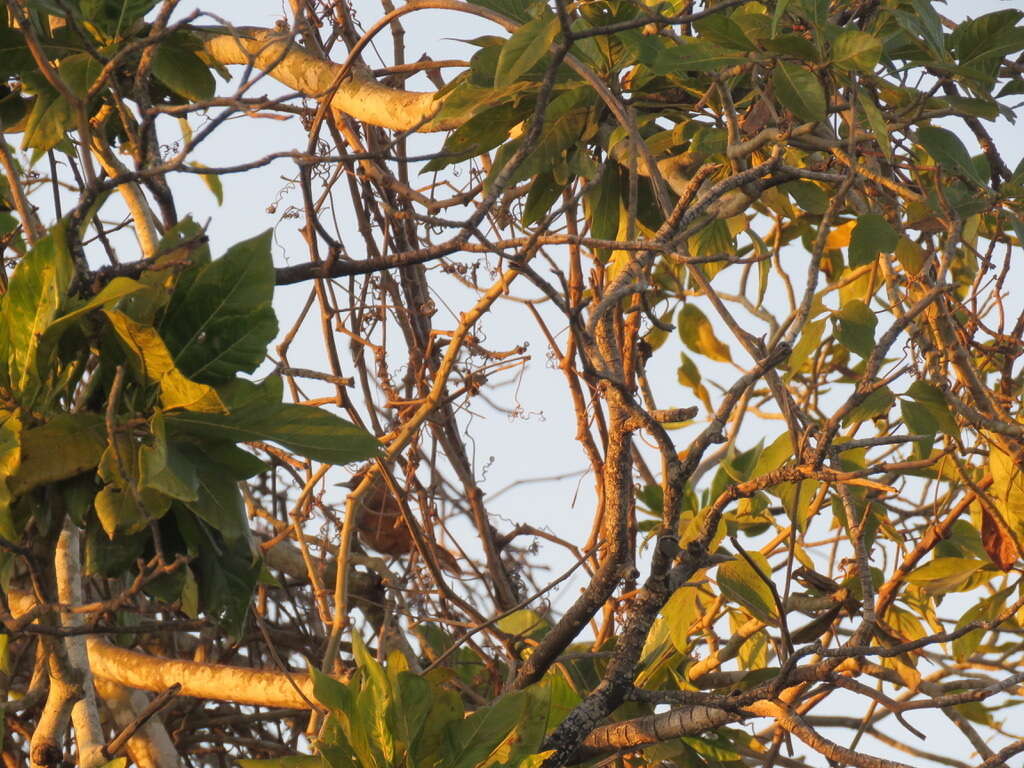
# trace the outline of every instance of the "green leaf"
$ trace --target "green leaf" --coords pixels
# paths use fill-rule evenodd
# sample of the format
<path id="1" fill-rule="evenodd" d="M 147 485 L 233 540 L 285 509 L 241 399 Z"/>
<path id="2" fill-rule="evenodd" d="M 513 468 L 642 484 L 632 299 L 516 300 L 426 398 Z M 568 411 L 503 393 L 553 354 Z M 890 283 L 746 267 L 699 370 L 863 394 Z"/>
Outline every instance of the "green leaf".
<path id="1" fill-rule="evenodd" d="M 784 106 L 804 121 L 813 122 L 824 120 L 826 113 L 826 101 L 824 92 L 820 83 L 815 75 L 801 66 L 779 60 L 774 69 L 773 80 L 778 98 Z"/>
<path id="2" fill-rule="evenodd" d="M 214 196 L 217 202 L 218 206 L 222 205 L 224 197 L 223 192 L 223 186 L 219 175 L 215 173 L 204 173 L 199 176 Z M 193 168 L 202 169 L 208 167 L 203 164 L 198 162 L 192 162 L 188 165 Z"/>
<path id="3" fill-rule="evenodd" d="M 662 614 L 668 624 L 669 636 L 675 649 L 682 654 L 688 653 L 691 643 L 689 632 L 691 626 L 698 616 L 697 591 L 696 587 L 681 587 L 674 592 L 662 609 Z"/>
<path id="4" fill-rule="evenodd" d="M 152 437 L 152 444 L 139 447 L 140 480 L 142 487 L 152 489 L 172 498 L 187 502 L 198 501 L 198 480 L 195 467 L 177 447 L 167 443 L 163 412 L 157 410 L 150 420 L 150 430 Z"/>
<path id="5" fill-rule="evenodd" d="M 701 310 L 695 305 L 687 302 L 680 310 L 677 317 L 677 324 L 680 336 L 687 347 L 693 351 L 720 362 L 732 362 L 730 349 L 715 336 L 713 326 Z"/>
<path id="6" fill-rule="evenodd" d="M 747 608 L 753 616 L 771 625 L 778 621 L 778 613 L 770 587 L 746 560 L 737 555 L 737 559 L 719 565 L 717 572 L 717 583 L 724 597 Z M 749 554 L 763 573 L 766 577 L 771 578 L 771 567 L 765 557 L 756 551 Z"/>
<path id="7" fill-rule="evenodd" d="M 746 61 L 745 56 L 708 41 L 683 37 L 673 45 L 662 50 L 651 67 L 653 73 L 659 75 L 667 75 L 674 74 L 684 78 L 686 72 L 695 72 L 716 71 Z"/>
<path id="8" fill-rule="evenodd" d="M 212 98 L 215 92 L 215 80 L 209 69 L 192 49 L 189 38 L 182 33 L 178 33 L 160 43 L 155 52 L 152 63 L 152 70 L 157 79 L 179 96 L 192 101 L 202 101 Z"/>
<path id="9" fill-rule="evenodd" d="M 12 498 L 6 481 L 17 471 L 21 461 L 21 436 L 22 426 L 18 413 L 0 409 L 0 535 L 12 541 L 19 538 L 14 531 L 6 529 L 2 522 L 5 518 L 5 513 Z"/>
<path id="10" fill-rule="evenodd" d="M 926 409 L 942 431 L 948 435 L 958 436 L 960 432 L 951 407 L 946 401 L 940 390 L 934 386 L 924 381 L 915 381 L 908 389 L 907 394 Z"/>
<path id="11" fill-rule="evenodd" d="M 832 61 L 838 68 L 846 70 L 856 70 L 868 72 L 872 71 L 878 62 L 882 51 L 882 44 L 878 39 L 871 35 L 855 29 L 845 29 L 838 36 L 832 46 Z"/>
<path id="12" fill-rule="evenodd" d="M 44 152 L 53 148 L 64 139 L 66 132 L 71 128 L 75 119 L 73 110 L 64 97 L 39 75 L 35 74 L 31 77 L 26 77 L 26 85 L 31 85 L 31 89 L 35 94 L 35 100 L 26 122 L 21 147 L 25 149 L 33 149 Z"/>
<path id="13" fill-rule="evenodd" d="M 243 539 L 248 529 L 244 506 L 237 482 L 231 474 L 224 471 L 198 451 L 189 451 L 185 454 L 194 469 L 196 480 L 196 500 L 186 502 L 186 506 L 199 517 L 229 540 Z"/>
<path id="14" fill-rule="evenodd" d="M 277 333 L 277 322 L 271 303 L 274 286 L 274 270 L 270 250 L 271 233 L 267 231 L 257 237 L 235 244 L 220 258 L 198 269 L 190 280 L 181 279 L 159 328 L 173 356 L 174 362 L 184 375 L 201 383 L 216 384 L 232 380 L 239 371 L 250 373 L 265 359 L 266 347 Z"/>
<path id="15" fill-rule="evenodd" d="M 448 768 L 475 768 L 484 763 L 513 732 L 525 712 L 529 698 L 521 693 L 506 695 L 490 706 L 482 708 L 465 719 L 449 724 L 441 764 Z M 499 766 L 504 761 L 496 761 Z"/>
<path id="16" fill-rule="evenodd" d="M 957 630 L 979 620 L 992 620 L 997 617 L 1004 607 L 1011 590 L 1008 588 L 977 602 L 966 610 L 958 621 L 956 626 Z M 986 634 L 986 629 L 977 629 L 966 633 L 953 641 L 952 650 L 954 658 L 959 662 L 964 662 L 975 652 Z"/>
<path id="17" fill-rule="evenodd" d="M 213 440 L 240 442 L 270 440 L 306 458 L 340 465 L 375 457 L 380 447 L 376 439 L 366 431 L 324 409 L 292 404 L 279 404 L 275 407 L 255 407 L 236 410 L 229 414 L 182 412 L 168 415 L 167 422 L 175 431 Z"/>
<path id="18" fill-rule="evenodd" d="M 984 186 L 984 181 L 974 165 L 966 148 L 957 136 L 949 130 L 933 126 L 924 126 L 918 129 L 917 140 L 943 169 L 950 173 L 968 178 L 980 186 Z"/>
<path id="19" fill-rule="evenodd" d="M 266 759 L 238 759 L 234 761 L 242 768 L 331 768 L 330 763 L 320 756 L 288 756 Z"/>
<path id="20" fill-rule="evenodd" d="M 137 323 L 119 310 L 103 310 L 105 314 L 142 375 L 159 385 L 162 405 L 168 409 L 180 408 L 214 413 L 224 411 L 225 407 L 213 387 L 188 380 L 174 364 L 167 348 L 160 336 L 154 328 Z"/>
<path id="21" fill-rule="evenodd" d="M 906 581 L 918 585 L 927 592 L 933 594 L 942 594 L 959 591 L 977 571 L 990 565 L 987 561 L 960 557 L 937 557 L 925 565 L 906 575 Z"/>
<path id="22" fill-rule="evenodd" d="M 17 30 L 7 27 L 0 27 L 0 79 L 5 79 L 14 74 L 26 69 L 34 68 L 34 61 L 30 51 L 25 44 L 24 35 Z"/>
<path id="23" fill-rule="evenodd" d="M 814 353 L 818 350 L 825 327 L 825 320 L 811 321 L 806 324 L 797 343 L 793 348 L 787 364 L 788 369 L 783 379 L 788 382 L 798 373 L 811 358 Z"/>
<path id="24" fill-rule="evenodd" d="M 727 15 L 722 13 L 707 15 L 695 21 L 693 26 L 699 38 L 721 45 L 728 49 L 744 51 L 754 51 L 756 47 L 739 24 Z"/>
<path id="25" fill-rule="evenodd" d="M 498 146 L 508 139 L 510 130 L 529 113 L 517 102 L 505 102 L 476 114 L 449 134 L 442 148 L 440 156 L 433 159 L 424 165 L 422 172 L 427 173 L 441 170 L 454 163 L 485 153 Z"/>
<path id="26" fill-rule="evenodd" d="M 146 524 L 146 520 L 140 515 L 139 507 L 132 495 L 113 484 L 108 484 L 97 493 L 94 500 L 94 506 L 98 518 L 104 531 L 111 540 L 118 534 L 131 534 L 139 531 Z"/>
<path id="27" fill-rule="evenodd" d="M 876 259 L 879 253 L 890 253 L 894 251 L 899 241 L 899 234 L 883 217 L 877 214 L 865 214 L 857 218 L 857 223 L 852 232 L 849 248 L 849 266 L 852 268 L 871 263 Z"/>
<path id="28" fill-rule="evenodd" d="M 607 163 L 604 168 L 600 179 L 597 184 L 586 193 L 585 198 L 587 217 L 590 223 L 592 236 L 598 239 L 615 239 L 619 228 L 620 196 L 620 187 L 618 171 L 614 163 Z"/>
<path id="29" fill-rule="evenodd" d="M 852 351 L 864 358 L 869 357 L 874 349 L 874 333 L 877 323 L 877 317 L 862 301 L 855 299 L 846 303 L 839 312 L 834 313 L 833 318 L 835 322 L 835 334 L 838 341 Z"/>
<path id="30" fill-rule="evenodd" d="M 333 710 L 344 712 L 353 709 L 354 702 L 352 693 L 348 686 L 322 673 L 313 666 L 310 666 L 309 671 L 312 679 L 314 695 L 320 703 Z"/>
<path id="31" fill-rule="evenodd" d="M 828 208 L 828 197 L 822 188 L 813 182 L 799 180 L 782 185 L 781 189 L 792 197 L 800 208 L 813 215 L 822 215 Z"/>
<path id="32" fill-rule="evenodd" d="M 857 93 L 858 103 L 865 116 L 878 144 L 887 160 L 891 162 L 893 157 L 889 129 L 881 112 L 866 89 L 860 87 Z"/>
<path id="33" fill-rule="evenodd" d="M 928 408 L 911 400 L 901 400 L 901 416 L 910 433 L 917 435 L 935 435 L 938 430 L 938 423 Z"/>
<path id="34" fill-rule="evenodd" d="M 107 446 L 106 428 L 102 417 L 98 414 L 82 413 L 58 415 L 45 424 L 21 431 L 21 462 L 14 474 L 8 478 L 8 486 L 13 496 L 19 496 L 34 488 L 70 478 L 96 467 Z"/>
<path id="35" fill-rule="evenodd" d="M 778 25 L 790 2 L 790 0 L 777 0 L 773 13 L 771 23 L 771 34 L 773 38 L 776 34 Z"/>
<path id="36" fill-rule="evenodd" d="M 529 609 L 520 609 L 500 618 L 495 624 L 501 631 L 511 635 L 519 636 L 535 640 L 542 638 L 550 628 L 550 623 L 534 611 Z"/>
<path id="37" fill-rule="evenodd" d="M 88 53 L 82 53 L 69 56 L 61 60 L 59 68 L 59 75 L 66 84 L 71 92 L 80 99 L 85 98 L 89 90 L 98 78 L 105 64 Z"/>
<path id="38" fill-rule="evenodd" d="M 559 32 L 559 22 L 556 16 L 548 12 L 520 27 L 502 47 L 498 60 L 494 80 L 494 87 L 500 88 L 514 83 L 544 57 Z"/>
<path id="39" fill-rule="evenodd" d="M 873 391 L 862 401 L 848 412 L 843 421 L 844 426 L 878 417 L 887 413 L 895 401 L 895 397 L 888 387 L 883 386 Z"/>
<path id="40" fill-rule="evenodd" d="M 793 456 L 792 438 L 788 432 L 784 432 L 761 451 L 754 466 L 751 471 L 750 477 L 757 477 L 780 468 Z"/>
<path id="41" fill-rule="evenodd" d="M 72 277 L 73 267 L 67 246 L 65 225 L 57 224 L 22 261 L 13 273 L 4 300 L 3 327 L 0 331 L 6 335 L 8 355 L 7 368 L 11 386 L 25 405 L 30 405 L 39 387 L 41 373 L 37 361 L 37 352 L 42 336 L 58 314 Z"/>

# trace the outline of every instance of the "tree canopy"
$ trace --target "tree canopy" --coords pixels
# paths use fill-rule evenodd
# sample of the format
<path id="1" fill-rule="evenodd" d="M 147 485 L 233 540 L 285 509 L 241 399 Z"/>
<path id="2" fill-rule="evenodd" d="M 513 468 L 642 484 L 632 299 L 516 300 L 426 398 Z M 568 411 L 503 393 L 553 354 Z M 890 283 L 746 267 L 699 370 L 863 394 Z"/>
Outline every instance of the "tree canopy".
<path id="1" fill-rule="evenodd" d="M 1024 164 L 997 131 L 1018 118 L 1024 86 L 1024 11 L 1008 8 L 972 17 L 935 0 L 478 0 L 420 0 L 377 6 L 295 0 L 274 27 L 251 27 L 244 5 L 148 0 L 6 0 L 0 15 L 0 706 L 4 765 L 452 768 L 590 766 L 1003 766 L 1024 747 L 1014 716 L 1024 699 L 1024 422 L 1024 305 L 1015 291 L 1024 241 Z M 582 483 L 590 509 L 519 472 L 521 515 L 495 514 L 487 445 L 519 443 L 525 407 L 510 390 L 545 370 L 564 385 L 547 395 L 577 446 L 550 474 Z M 233 210 L 226 178 L 254 179 L 269 203 L 266 218 Z M 266 152 L 248 141 L 268 119 L 296 126 L 296 143 Z M 307 254 L 280 253 L 262 219 L 297 224 Z M 283 169 L 298 204 L 281 211 L 263 168 Z M 406 31 L 428 16 L 436 49 L 407 50 Z M 245 160 L 214 164 L 206 150 L 224 137 Z M 489 33 L 451 43 L 469 16 Z M 238 232 L 218 243 L 209 216 Z M 552 524 L 573 515 L 572 535 Z"/>

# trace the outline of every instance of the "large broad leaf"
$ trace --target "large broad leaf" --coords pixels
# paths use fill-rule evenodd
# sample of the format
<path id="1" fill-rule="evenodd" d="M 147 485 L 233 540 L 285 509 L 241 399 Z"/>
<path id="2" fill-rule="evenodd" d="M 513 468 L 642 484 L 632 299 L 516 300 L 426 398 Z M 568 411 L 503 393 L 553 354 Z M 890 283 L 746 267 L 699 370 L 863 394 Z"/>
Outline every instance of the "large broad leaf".
<path id="1" fill-rule="evenodd" d="M 142 375 L 157 383 L 160 388 L 162 405 L 167 409 L 180 408 L 211 412 L 223 412 L 225 408 L 213 387 L 189 380 L 175 366 L 163 340 L 154 328 L 137 323 L 123 313 L 116 310 L 103 310 Z"/>
<path id="2" fill-rule="evenodd" d="M 905 579 L 909 583 L 918 585 L 927 592 L 933 594 L 943 594 L 959 591 L 965 587 L 969 579 L 979 570 L 989 566 L 987 562 L 971 558 L 957 557 L 938 557 L 925 565 L 908 574 Z"/>
<path id="3" fill-rule="evenodd" d="M 787 364 L 788 369 L 784 377 L 787 382 L 797 374 L 818 350 L 825 326 L 825 320 L 821 320 L 806 323 L 799 340 L 792 351 Z"/>
<path id="4" fill-rule="evenodd" d="M 764 556 L 756 552 L 749 555 L 757 563 L 761 575 L 744 559 L 739 558 L 719 565 L 717 573 L 717 582 L 722 593 L 727 599 L 737 602 L 749 610 L 753 616 L 768 624 L 778 622 L 778 612 L 771 589 L 762 576 L 770 578 L 771 568 Z"/>
<path id="5" fill-rule="evenodd" d="M 11 477 L 20 465 L 21 457 L 21 423 L 18 413 L 4 410 L 0 410 L 0 534 L 11 540 L 19 538 L 11 531 L 7 530 L 3 523 L 4 519 L 4 512 L 7 508 L 11 499 L 10 493 L 7 485 L 7 478 Z"/>
<path id="6" fill-rule="evenodd" d="M 529 697 L 522 693 L 514 693 L 501 698 L 493 705 L 479 710 L 465 719 L 449 725 L 445 754 L 442 763 L 447 768 L 474 768 L 482 763 L 491 764 L 490 758 L 505 744 L 506 740 L 516 735 L 517 727 L 526 713 Z M 503 765 L 505 760 L 493 760 L 494 764 Z"/>
<path id="7" fill-rule="evenodd" d="M 559 20 L 552 14 L 546 13 L 541 16 L 523 25 L 511 36 L 501 49 L 494 78 L 494 87 L 499 88 L 512 84 L 544 57 L 559 31 Z"/>
<path id="8" fill-rule="evenodd" d="M 187 502 L 186 506 L 199 517 L 222 534 L 226 539 L 233 540 L 242 538 L 248 530 L 242 497 L 235 479 L 216 464 L 206 459 L 202 453 L 196 451 L 187 453 L 190 464 L 195 468 L 197 491 L 197 498 L 193 501 Z"/>
<path id="9" fill-rule="evenodd" d="M 899 235 L 896 231 L 884 218 L 877 214 L 864 214 L 858 218 L 852 232 L 849 247 L 849 266 L 856 267 L 873 262 L 879 253 L 892 253 L 899 242 Z"/>
<path id="10" fill-rule="evenodd" d="M 690 71 L 713 71 L 728 67 L 746 60 L 744 56 L 711 42 L 683 37 L 672 46 L 662 49 L 652 67 L 653 72 L 660 75 L 677 74 L 681 76 Z"/>
<path id="11" fill-rule="evenodd" d="M 715 336 L 711 322 L 697 306 L 689 303 L 683 306 L 677 316 L 677 324 L 681 338 L 687 346 L 693 351 L 721 362 L 731 362 L 731 354 L 729 348 Z"/>
<path id="12" fill-rule="evenodd" d="M 843 69 L 852 70 L 871 71 L 878 62 L 882 51 L 882 44 L 878 39 L 871 35 L 855 29 L 847 29 L 840 33 L 833 44 L 832 51 L 832 59 L 835 65 Z"/>
<path id="13" fill-rule="evenodd" d="M 25 44 L 24 35 L 17 30 L 6 27 L 0 27 L 0 78 L 4 79 L 24 69 L 32 68 L 34 64 L 31 52 Z"/>
<path id="14" fill-rule="evenodd" d="M 152 65 L 153 74 L 173 92 L 189 100 L 198 101 L 212 98 L 215 91 L 215 80 L 210 70 L 196 54 L 187 36 L 182 32 L 160 43 L 154 55 Z"/>
<path id="15" fill-rule="evenodd" d="M 67 245 L 64 224 L 57 224 L 24 259 L 12 275 L 4 301 L 3 328 L 0 332 L 6 335 L 8 355 L 7 366 L 10 384 L 23 403 L 29 405 L 38 389 L 40 374 L 37 361 L 37 352 L 42 336 L 57 315 L 72 277 L 73 268 Z"/>
<path id="16" fill-rule="evenodd" d="M 56 146 L 65 136 L 65 132 L 70 129 L 74 122 L 74 112 L 65 98 L 37 73 L 24 76 L 24 82 L 36 96 L 25 126 L 22 142 L 22 149 L 33 149 L 44 152 Z"/>
<path id="17" fill-rule="evenodd" d="M 834 315 L 835 325 L 835 334 L 838 341 L 852 351 L 864 358 L 869 357 L 874 348 L 874 333 L 877 322 L 877 316 L 861 300 L 853 299 L 846 304 Z"/>
<path id="18" fill-rule="evenodd" d="M 1017 536 L 1024 534 L 1024 474 L 1012 457 L 1002 450 L 994 446 L 990 450 L 988 466 L 993 478 L 993 482 L 990 493 L 999 513 Z"/>
<path id="19" fill-rule="evenodd" d="M 916 402 L 926 409 L 930 416 L 934 419 L 940 430 L 950 435 L 958 436 L 960 431 L 953 413 L 952 409 L 939 389 L 924 381 L 916 381 L 909 388 L 907 392 Z"/>
<path id="20" fill-rule="evenodd" d="M 199 382 L 217 384 L 229 381 L 240 371 L 250 373 L 264 360 L 266 347 L 277 333 L 277 323 L 271 304 L 274 285 L 274 272 L 270 249 L 270 231 L 232 246 L 220 259 L 200 268 L 190 280 L 181 279 L 159 329 L 172 354 L 175 364 L 184 375 Z"/>
<path id="21" fill-rule="evenodd" d="M 820 83 L 815 75 L 803 67 L 792 63 L 780 61 L 775 67 L 773 79 L 778 97 L 784 106 L 800 118 L 809 122 L 817 122 L 825 119 L 826 109 L 826 101 L 824 92 Z"/>
<path id="22" fill-rule="evenodd" d="M 102 417 L 96 414 L 78 413 L 60 415 L 43 425 L 21 431 L 21 464 L 8 480 L 8 486 L 13 496 L 18 496 L 36 487 L 66 479 L 96 467 L 106 447 L 106 429 Z"/>
<path id="23" fill-rule="evenodd" d="M 366 431 L 323 409 L 293 404 L 258 403 L 251 406 L 235 409 L 229 414 L 185 412 L 168 415 L 167 422 L 170 429 L 211 440 L 229 442 L 268 441 L 275 442 L 300 455 L 314 460 L 336 464 L 344 464 L 374 457 L 381 447 L 376 439 Z"/>
<path id="24" fill-rule="evenodd" d="M 139 465 L 140 483 L 143 487 L 152 489 L 172 498 L 187 502 L 198 501 L 198 479 L 195 466 L 177 447 L 167 441 L 163 413 L 158 409 L 150 420 L 151 444 L 143 445 L 139 448 Z"/>
<path id="25" fill-rule="evenodd" d="M 888 161 L 892 162 L 892 148 L 889 133 L 889 129 L 881 112 L 866 89 L 861 88 L 857 90 L 858 103 L 879 146 Z"/>
<path id="26" fill-rule="evenodd" d="M 984 185 L 984 181 L 974 165 L 966 148 L 957 136 L 949 130 L 933 126 L 924 126 L 918 130 L 918 141 L 939 164 L 947 172 L 965 177 L 980 185 Z"/>
<path id="27" fill-rule="evenodd" d="M 884 386 L 874 390 L 848 412 L 842 421 L 844 426 L 871 419 L 876 418 L 888 412 L 895 402 L 895 397 L 888 387 Z"/>

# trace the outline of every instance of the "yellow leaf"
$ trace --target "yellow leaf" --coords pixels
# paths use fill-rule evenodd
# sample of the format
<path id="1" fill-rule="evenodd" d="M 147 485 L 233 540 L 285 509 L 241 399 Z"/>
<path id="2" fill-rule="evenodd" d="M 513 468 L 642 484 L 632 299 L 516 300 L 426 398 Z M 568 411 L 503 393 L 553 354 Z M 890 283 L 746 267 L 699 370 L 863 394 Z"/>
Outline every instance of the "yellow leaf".
<path id="1" fill-rule="evenodd" d="M 857 220 L 851 220 L 831 230 L 826 240 L 826 249 L 839 249 L 849 246 L 853 230 L 857 223 Z"/>
<path id="2" fill-rule="evenodd" d="M 115 310 L 103 310 L 125 346 L 135 358 L 137 363 L 148 378 L 159 384 L 161 391 L 161 402 L 166 409 L 183 408 L 194 411 L 217 413 L 223 413 L 227 410 L 214 389 L 210 386 L 189 380 L 176 368 L 170 353 L 162 339 L 154 328 L 137 323 L 125 314 Z"/>
<path id="3" fill-rule="evenodd" d="M 692 350 L 720 362 L 732 362 L 730 348 L 716 337 L 710 321 L 698 307 L 692 304 L 685 304 L 680 311 L 677 319 L 677 323 L 680 335 L 685 344 Z"/>

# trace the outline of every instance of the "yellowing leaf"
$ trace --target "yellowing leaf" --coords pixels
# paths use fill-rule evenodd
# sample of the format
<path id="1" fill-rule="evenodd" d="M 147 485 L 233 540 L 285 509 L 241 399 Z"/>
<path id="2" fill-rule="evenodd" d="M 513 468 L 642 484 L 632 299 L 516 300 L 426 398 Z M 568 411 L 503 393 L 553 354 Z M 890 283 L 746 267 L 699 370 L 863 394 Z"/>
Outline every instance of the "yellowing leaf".
<path id="1" fill-rule="evenodd" d="M 857 220 L 852 220 L 832 229 L 826 239 L 826 249 L 840 249 L 849 246 L 853 230 L 857 223 Z"/>
<path id="2" fill-rule="evenodd" d="M 732 362 L 730 349 L 715 336 L 713 328 L 709 320 L 699 308 L 692 304 L 685 304 L 680 311 L 677 318 L 677 323 L 680 335 L 685 345 L 693 351 L 720 362 Z"/>
<path id="3" fill-rule="evenodd" d="M 45 424 L 21 431 L 21 463 L 7 481 L 12 496 L 19 496 L 33 488 L 66 479 L 96 467 L 106 446 L 105 427 L 101 416 L 89 413 L 61 414 Z"/>
<path id="4" fill-rule="evenodd" d="M 145 376 L 160 385 L 161 401 L 165 409 L 182 408 L 194 411 L 217 413 L 225 412 L 226 408 L 213 388 L 187 379 L 175 366 L 168 350 L 161 337 L 154 328 L 137 323 L 123 313 L 115 310 L 103 310 L 125 346 L 135 357 Z"/>

